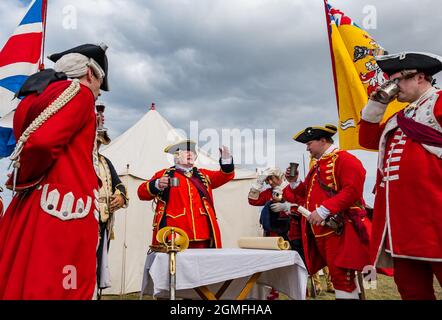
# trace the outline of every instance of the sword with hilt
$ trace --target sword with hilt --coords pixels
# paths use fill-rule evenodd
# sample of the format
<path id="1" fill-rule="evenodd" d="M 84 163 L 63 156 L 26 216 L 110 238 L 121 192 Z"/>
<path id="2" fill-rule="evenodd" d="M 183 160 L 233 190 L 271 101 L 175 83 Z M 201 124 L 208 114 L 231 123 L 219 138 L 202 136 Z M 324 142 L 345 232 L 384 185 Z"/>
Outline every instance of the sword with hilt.
<path id="1" fill-rule="evenodd" d="M 175 227 L 164 227 L 158 231 L 156 238 L 159 244 L 159 248 L 155 246 L 151 246 L 152 251 L 159 251 L 164 252 L 169 254 L 169 286 L 170 300 L 176 300 L 176 256 L 178 252 L 181 252 L 187 249 L 189 245 L 189 239 L 185 231 L 179 228 Z"/>

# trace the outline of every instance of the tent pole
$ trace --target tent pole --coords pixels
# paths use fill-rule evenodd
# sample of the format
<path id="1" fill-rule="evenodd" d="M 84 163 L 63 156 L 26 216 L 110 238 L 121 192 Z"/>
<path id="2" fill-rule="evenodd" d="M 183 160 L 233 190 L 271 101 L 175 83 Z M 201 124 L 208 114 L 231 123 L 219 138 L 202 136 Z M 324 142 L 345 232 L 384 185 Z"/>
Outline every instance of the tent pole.
<path id="1" fill-rule="evenodd" d="M 304 178 L 305 180 L 306 174 L 306 168 L 305 161 L 304 152 L 302 155 L 303 168 L 303 172 Z"/>
<path id="2" fill-rule="evenodd" d="M 124 220 L 124 231 L 123 240 L 124 238 L 123 245 L 123 249 L 122 270 L 122 275 L 121 280 L 122 278 L 121 285 L 120 296 L 120 300 L 122 300 L 125 293 L 126 285 L 125 277 L 126 273 L 125 274 L 126 260 L 127 239 L 126 234 L 127 236 L 127 208 L 125 209 Z M 128 195 L 129 193 L 128 184 L 129 164 L 127 164 L 126 167 L 126 194 Z"/>
<path id="3" fill-rule="evenodd" d="M 123 240 L 124 238 L 123 245 L 123 252 L 121 278 L 120 298 L 122 301 L 125 290 L 125 275 L 126 255 L 126 250 L 127 246 L 126 239 L 126 214 L 124 214 L 124 235 Z M 126 211 L 127 213 L 127 208 Z"/>

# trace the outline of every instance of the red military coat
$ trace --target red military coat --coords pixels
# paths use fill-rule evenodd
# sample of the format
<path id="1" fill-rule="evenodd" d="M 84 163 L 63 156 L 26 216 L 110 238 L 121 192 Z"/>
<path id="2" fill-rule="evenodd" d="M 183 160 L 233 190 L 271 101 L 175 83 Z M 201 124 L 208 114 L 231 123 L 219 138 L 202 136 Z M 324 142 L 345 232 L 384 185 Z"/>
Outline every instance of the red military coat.
<path id="1" fill-rule="evenodd" d="M 214 171 L 203 169 L 193 170 L 194 175 L 199 175 L 205 186 L 209 197 L 201 197 L 197 188 L 189 178 L 183 174 L 176 172 L 172 173 L 179 181 L 179 186 L 166 188 L 169 193 L 167 203 L 164 200 L 163 195 L 155 186 L 155 181 L 165 175 L 168 170 L 177 171 L 175 168 L 165 169 L 158 172 L 149 180 L 141 184 L 138 189 L 138 195 L 141 200 L 152 200 L 156 199 L 158 201 L 153 220 L 153 233 L 152 244 L 158 244 L 156 237 L 158 230 L 167 225 L 182 228 L 186 233 L 191 241 L 199 241 L 213 239 L 215 248 L 222 248 L 221 236 L 213 203 L 213 197 L 212 190 L 221 186 L 234 178 L 233 165 L 226 165 L 232 168 L 228 171 Z"/>
<path id="2" fill-rule="evenodd" d="M 359 160 L 348 152 L 336 149 L 329 154 L 323 156 L 310 170 L 305 180 L 293 190 L 287 185 L 294 194 L 303 198 L 305 207 L 312 212 L 317 208 L 322 205 L 329 210 L 331 215 L 351 210 L 362 216 L 365 215 L 363 196 L 363 189 L 365 177 L 365 170 Z M 340 237 L 340 252 L 336 258 L 335 265 L 342 268 L 356 270 L 361 270 L 369 263 L 368 248 L 368 243 L 362 243 L 351 221 L 346 219 L 343 231 Z M 326 266 L 325 262 L 321 257 L 316 247 L 315 238 L 324 237 L 335 231 L 325 226 L 311 226 L 303 216 L 302 221 L 302 237 L 307 267 L 311 275 Z M 371 232 L 371 225 L 368 218 L 362 217 L 362 223 L 369 237 Z M 336 195 L 332 195 L 321 187 L 319 181 L 323 181 L 328 187 L 337 191 Z"/>
<path id="3" fill-rule="evenodd" d="M 0 222 L 0 299 L 92 299 L 96 281 L 96 251 L 98 240 L 98 212 L 95 205 L 98 181 L 93 162 L 96 122 L 94 108 L 94 97 L 89 88 L 81 85 L 81 89 L 73 99 L 49 119 L 29 137 L 21 153 L 16 190 L 26 190 L 15 195 Z M 59 81 L 49 85 L 41 95 L 29 95 L 19 104 L 14 117 L 14 133 L 16 141 L 35 117 L 68 87 L 71 81 Z M 11 178 L 6 184 L 11 186 Z"/>
<path id="4" fill-rule="evenodd" d="M 249 204 L 253 206 L 264 206 L 267 202 L 272 200 L 272 188 L 268 188 L 260 192 L 258 199 L 254 199 L 248 198 Z M 301 239 L 301 225 L 299 220 L 291 217 L 290 222 L 290 227 L 287 236 L 289 240 L 296 240 Z M 286 187 L 283 191 L 283 198 L 287 201 L 291 202 L 295 202 L 293 196 L 292 192 L 289 191 Z M 278 234 L 274 232 L 269 232 L 269 236 L 278 236 Z M 281 211 L 281 215 L 288 215 Z M 297 212 L 294 214 L 299 215 Z M 296 201 L 296 203 L 300 203 Z"/>
<path id="5" fill-rule="evenodd" d="M 360 145 L 370 149 L 379 149 L 378 175 L 373 218 L 373 234 L 370 252 L 372 263 L 380 267 L 391 266 L 391 257 L 408 258 L 442 262 L 442 162 L 442 149 L 435 147 L 425 147 L 421 144 L 407 137 L 397 125 L 397 115 L 395 115 L 382 126 L 371 117 L 365 116 L 360 125 Z M 431 94 L 419 104 L 413 117 L 416 121 L 430 126 L 437 130 L 442 132 L 442 104 L 441 91 L 434 90 Z M 380 263 L 387 260 L 390 264 Z"/>

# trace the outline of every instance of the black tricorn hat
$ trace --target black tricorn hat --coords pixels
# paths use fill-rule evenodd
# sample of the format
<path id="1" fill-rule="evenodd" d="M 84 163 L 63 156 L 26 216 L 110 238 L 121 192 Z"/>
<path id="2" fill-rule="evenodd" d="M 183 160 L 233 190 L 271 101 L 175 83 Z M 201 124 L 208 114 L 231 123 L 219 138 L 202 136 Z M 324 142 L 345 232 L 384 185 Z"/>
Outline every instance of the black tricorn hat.
<path id="1" fill-rule="evenodd" d="M 417 70 L 418 72 L 422 72 L 427 75 L 432 76 L 442 70 L 442 57 L 430 53 L 416 52 L 403 52 L 401 53 L 379 56 L 376 57 L 376 61 L 381 70 L 390 76 L 395 73 L 400 72 L 406 70 Z"/>
<path id="2" fill-rule="evenodd" d="M 106 54 L 107 46 L 104 44 L 97 45 L 91 44 L 85 44 L 78 46 L 63 52 L 53 54 L 47 57 L 52 61 L 56 62 L 63 56 L 70 53 L 78 53 L 93 59 L 98 63 L 105 73 L 105 78 L 104 76 L 103 82 L 100 88 L 105 91 L 109 91 L 108 80 L 108 62 Z"/>
<path id="3" fill-rule="evenodd" d="M 331 138 L 337 131 L 337 127 L 333 125 L 329 124 L 324 125 L 323 127 L 319 126 L 307 127 L 306 129 L 302 130 L 292 137 L 295 141 L 303 143 L 306 143 L 313 140 L 318 140 L 322 138 Z"/>

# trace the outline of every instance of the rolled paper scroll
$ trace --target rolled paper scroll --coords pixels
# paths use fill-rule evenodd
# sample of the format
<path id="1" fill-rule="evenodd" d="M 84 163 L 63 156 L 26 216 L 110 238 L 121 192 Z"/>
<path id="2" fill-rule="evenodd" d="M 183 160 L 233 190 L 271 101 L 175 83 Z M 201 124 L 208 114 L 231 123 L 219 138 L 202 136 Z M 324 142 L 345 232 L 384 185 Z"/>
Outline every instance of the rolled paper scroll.
<path id="1" fill-rule="evenodd" d="M 297 209 L 297 211 L 303 215 L 304 217 L 308 218 L 310 216 L 311 212 L 309 210 L 302 206 L 298 206 Z"/>
<path id="2" fill-rule="evenodd" d="M 309 210 L 302 206 L 298 206 L 297 209 L 298 212 L 302 214 L 305 218 L 308 218 L 311 214 L 311 212 Z M 325 224 L 325 220 L 321 222 L 321 226 L 324 226 Z"/>
<path id="3" fill-rule="evenodd" d="M 286 241 L 281 237 L 242 237 L 238 240 L 238 244 L 240 248 L 255 249 L 281 250 L 286 250 L 290 249 L 290 245 L 288 241 Z"/>

